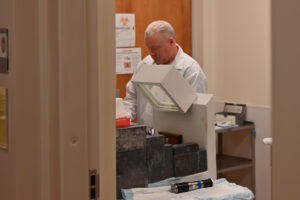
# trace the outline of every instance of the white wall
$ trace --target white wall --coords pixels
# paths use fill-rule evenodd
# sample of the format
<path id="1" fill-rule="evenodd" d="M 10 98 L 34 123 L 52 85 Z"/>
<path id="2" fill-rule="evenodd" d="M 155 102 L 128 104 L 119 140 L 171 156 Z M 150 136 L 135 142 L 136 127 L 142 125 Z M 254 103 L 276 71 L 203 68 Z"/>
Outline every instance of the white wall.
<path id="1" fill-rule="evenodd" d="M 193 55 L 202 65 L 208 79 L 208 92 L 215 95 L 216 105 L 216 111 L 222 110 L 224 102 L 246 103 L 248 108 L 247 119 L 255 122 L 256 134 L 256 200 L 266 200 L 270 199 L 270 148 L 262 143 L 262 138 L 271 136 L 271 39 L 270 0 L 228 0 L 224 1 L 220 0 L 203 0 L 201 1 L 193 0 L 193 44 L 198 45 L 193 50 Z"/>

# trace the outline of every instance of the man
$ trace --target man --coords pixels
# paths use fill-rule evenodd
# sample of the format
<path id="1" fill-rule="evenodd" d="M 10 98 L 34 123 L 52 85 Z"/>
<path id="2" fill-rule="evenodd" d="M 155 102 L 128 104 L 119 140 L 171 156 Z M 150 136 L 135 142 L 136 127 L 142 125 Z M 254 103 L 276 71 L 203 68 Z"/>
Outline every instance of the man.
<path id="1" fill-rule="evenodd" d="M 159 20 L 160 21 L 155 21 L 148 25 L 145 32 L 145 44 L 149 51 L 149 55 L 140 62 L 137 67 L 137 72 L 143 63 L 148 64 L 168 64 L 172 65 L 177 69 L 187 82 L 191 85 L 195 92 L 202 93 L 206 93 L 206 77 L 202 70 L 200 66 L 195 60 L 185 53 L 184 53 L 182 49 L 176 42 L 176 38 L 175 33 L 173 27 L 169 23 L 165 21 Z M 138 124 L 143 124 L 149 127 L 153 127 L 152 124 L 153 120 L 152 118 L 153 114 L 153 110 L 152 106 L 142 94 L 134 85 L 130 80 L 126 87 L 126 96 L 124 100 L 125 106 L 130 110 L 131 114 L 131 120 L 135 119 L 136 116 Z"/>

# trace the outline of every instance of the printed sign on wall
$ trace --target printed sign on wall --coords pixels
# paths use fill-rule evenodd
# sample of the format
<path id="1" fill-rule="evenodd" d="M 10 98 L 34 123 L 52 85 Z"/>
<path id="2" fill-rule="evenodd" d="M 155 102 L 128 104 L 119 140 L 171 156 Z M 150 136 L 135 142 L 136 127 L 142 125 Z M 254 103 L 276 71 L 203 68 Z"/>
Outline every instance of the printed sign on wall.
<path id="1" fill-rule="evenodd" d="M 7 88 L 3 87 L 0 86 L 0 148 L 7 149 L 8 147 L 8 139 L 7 122 Z"/>
<path id="2" fill-rule="evenodd" d="M 3 73 L 7 73 L 8 71 L 8 29 L 6 29 L 0 28 L 0 72 Z"/>
<path id="3" fill-rule="evenodd" d="M 133 73 L 137 66 L 137 65 L 141 60 L 141 48 L 117 48 L 116 51 L 116 73 L 119 74 L 128 74 Z"/>
<path id="4" fill-rule="evenodd" d="M 116 14 L 115 20 L 116 32 L 116 47 L 134 47 L 135 45 L 135 15 L 133 14 Z"/>

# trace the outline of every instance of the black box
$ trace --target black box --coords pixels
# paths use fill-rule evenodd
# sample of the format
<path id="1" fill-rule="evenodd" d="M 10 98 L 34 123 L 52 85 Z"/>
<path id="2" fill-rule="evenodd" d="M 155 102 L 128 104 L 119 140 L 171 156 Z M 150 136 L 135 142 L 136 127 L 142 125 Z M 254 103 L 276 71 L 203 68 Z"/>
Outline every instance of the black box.
<path id="1" fill-rule="evenodd" d="M 121 189 L 127 189 L 135 187 L 147 187 L 148 185 L 147 160 L 146 162 L 146 126 L 137 125 L 125 128 L 118 128 L 116 131 L 116 150 L 117 148 L 116 157 L 116 164 L 117 186 L 117 198 L 122 198 Z"/>
<path id="2" fill-rule="evenodd" d="M 145 149 L 146 147 L 146 126 L 136 125 L 137 126 L 132 126 L 125 128 L 118 128 L 116 131 L 116 144 L 117 152 L 133 150 L 138 149 Z"/>
<path id="3" fill-rule="evenodd" d="M 117 197 L 121 199 L 121 189 L 126 189 L 136 187 L 147 187 L 148 185 L 147 163 L 146 160 L 146 150 L 144 149 L 136 149 L 136 150 L 117 152 L 117 160 L 116 164 L 117 172 Z"/>
<path id="4" fill-rule="evenodd" d="M 199 171 L 199 161 L 198 163 L 199 155 L 199 148 L 198 144 L 194 143 L 183 143 L 185 144 L 173 145 L 174 165 L 174 173 L 175 177 L 184 176 L 192 174 L 200 172 Z"/>
<path id="5" fill-rule="evenodd" d="M 207 151 L 205 150 L 200 150 L 199 153 L 199 157 L 198 162 L 199 172 L 207 171 Z"/>
<path id="6" fill-rule="evenodd" d="M 173 158 L 173 148 L 171 144 L 165 144 L 164 147 L 164 151 L 165 155 L 163 171 L 163 179 L 165 179 L 169 178 L 174 177 L 174 173 Z"/>
<path id="7" fill-rule="evenodd" d="M 157 182 L 158 181 L 163 180 L 164 176 L 163 172 L 165 157 L 164 138 L 164 136 L 156 134 L 158 135 L 148 136 L 147 135 L 146 144 L 147 163 L 148 169 L 148 179 L 149 183 Z"/>

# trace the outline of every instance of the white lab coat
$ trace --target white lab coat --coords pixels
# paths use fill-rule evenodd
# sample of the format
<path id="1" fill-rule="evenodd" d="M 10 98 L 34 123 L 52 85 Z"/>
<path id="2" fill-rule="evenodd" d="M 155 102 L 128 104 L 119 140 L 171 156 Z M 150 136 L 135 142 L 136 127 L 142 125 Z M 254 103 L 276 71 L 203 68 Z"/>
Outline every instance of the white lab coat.
<path id="1" fill-rule="evenodd" d="M 124 104 L 131 114 L 131 120 L 137 118 L 137 123 L 145 125 L 149 127 L 153 127 L 152 122 L 153 124 L 153 107 L 143 95 L 141 91 L 137 88 L 135 86 L 130 80 L 126 87 L 126 96 L 124 100 Z M 191 85 L 195 92 L 200 93 L 205 93 L 207 85 L 206 81 L 206 77 L 199 64 L 195 60 L 185 53 L 183 51 L 181 47 L 178 45 L 178 51 L 174 61 L 169 65 L 173 65 L 188 82 Z M 153 60 L 149 54 L 139 63 L 137 67 L 137 72 L 143 63 L 148 64 L 155 64 Z"/>

